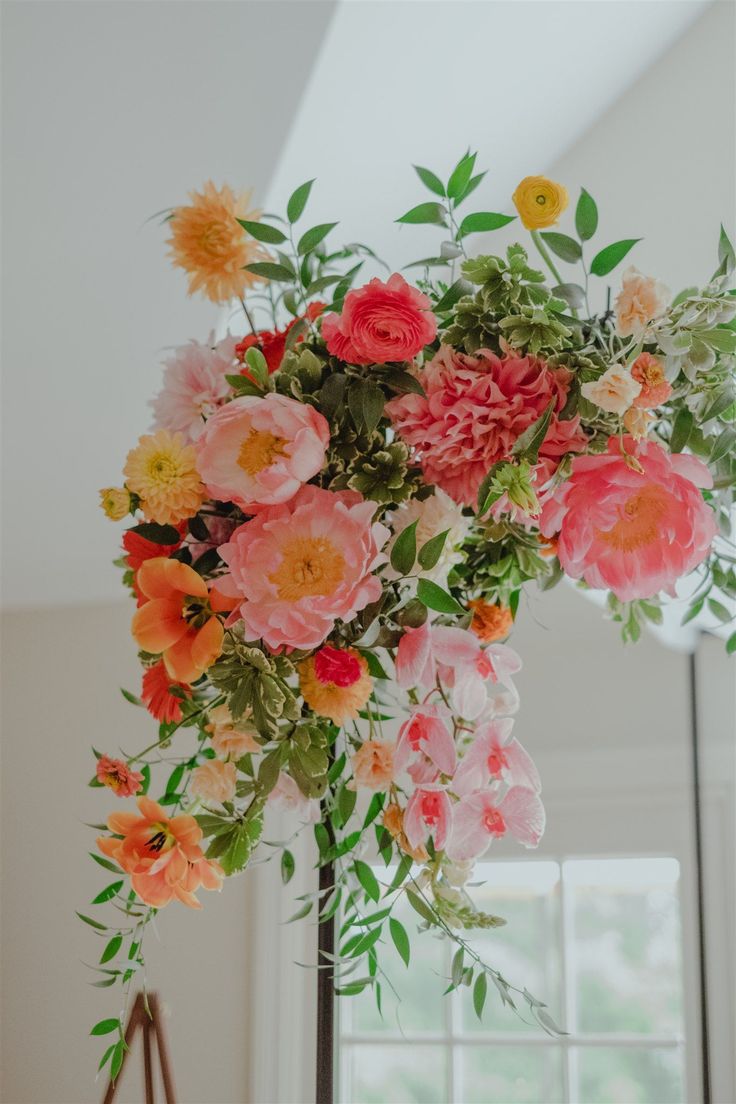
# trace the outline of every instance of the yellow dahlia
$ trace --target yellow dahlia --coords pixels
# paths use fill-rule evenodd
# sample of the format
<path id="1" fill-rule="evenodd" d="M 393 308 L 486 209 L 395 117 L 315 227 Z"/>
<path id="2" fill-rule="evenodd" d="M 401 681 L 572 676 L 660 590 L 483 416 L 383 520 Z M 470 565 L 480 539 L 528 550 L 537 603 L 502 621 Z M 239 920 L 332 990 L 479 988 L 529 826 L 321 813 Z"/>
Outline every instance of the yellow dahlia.
<path id="1" fill-rule="evenodd" d="M 238 224 L 237 219 L 258 220 L 261 212 L 249 211 L 250 193 L 246 192 L 236 195 L 226 184 L 219 190 L 208 180 L 202 193 L 190 192 L 191 205 L 174 208 L 170 222 L 172 233 L 169 242 L 173 264 L 185 270 L 189 277 L 189 295 L 201 290 L 212 302 L 223 303 L 242 296 L 246 288 L 259 281 L 259 277 L 244 270 L 245 264 L 270 259 L 265 249 Z"/>
<path id="2" fill-rule="evenodd" d="M 343 725 L 347 720 L 356 718 L 368 700 L 372 691 L 372 680 L 368 672 L 368 665 L 364 657 L 353 648 L 337 649 L 325 644 L 318 652 L 302 661 L 298 666 L 301 693 L 307 705 L 320 715 L 328 718 L 338 725 Z"/>
<path id="3" fill-rule="evenodd" d="M 193 447 L 185 444 L 182 434 L 160 430 L 151 435 L 141 436 L 137 447 L 128 453 L 124 472 L 128 487 L 141 498 L 141 507 L 147 519 L 162 524 L 175 524 L 196 514 L 204 498 L 204 490 L 196 466 L 196 455 Z"/>
<path id="4" fill-rule="evenodd" d="M 129 491 L 125 488 L 108 487 L 100 490 L 100 503 L 101 507 L 108 518 L 115 521 L 120 520 L 126 516 L 130 511 L 131 507 L 131 496 Z"/>
<path id="5" fill-rule="evenodd" d="M 529 230 L 545 228 L 554 225 L 568 205 L 569 197 L 565 187 L 543 176 L 530 176 L 523 179 L 516 188 L 512 198 L 524 226 Z"/>

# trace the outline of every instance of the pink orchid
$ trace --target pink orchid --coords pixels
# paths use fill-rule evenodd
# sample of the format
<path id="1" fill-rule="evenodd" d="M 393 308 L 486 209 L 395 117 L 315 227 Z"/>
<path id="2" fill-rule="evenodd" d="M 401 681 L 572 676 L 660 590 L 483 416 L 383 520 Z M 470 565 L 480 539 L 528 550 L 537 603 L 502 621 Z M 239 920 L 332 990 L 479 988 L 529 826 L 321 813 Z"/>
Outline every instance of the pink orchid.
<path id="1" fill-rule="evenodd" d="M 486 851 L 492 840 L 509 834 L 526 847 L 536 847 L 543 833 L 545 824 L 545 811 L 539 796 L 534 790 L 520 786 L 512 786 L 499 802 L 497 787 L 472 792 L 463 797 L 454 809 L 452 834 L 446 849 L 448 857 L 454 861 L 465 861 L 478 858 Z"/>
<path id="2" fill-rule="evenodd" d="M 395 760 L 395 767 L 398 771 L 407 769 L 416 783 L 434 780 L 439 772 L 451 775 L 456 771 L 456 751 L 454 739 L 444 720 L 448 712 L 446 708 L 435 705 L 424 705 L 415 708 L 399 730 Z"/>
<path id="3" fill-rule="evenodd" d="M 465 753 L 455 774 L 452 787 L 458 797 L 486 787 L 490 782 L 502 781 L 511 787 L 523 787 L 537 792 L 541 791 L 541 780 L 535 764 L 527 752 L 516 738 L 510 739 L 513 722 L 509 717 L 491 721 L 479 726 L 471 744 Z"/>
<path id="4" fill-rule="evenodd" d="M 432 837 L 436 850 L 443 850 L 452 826 L 452 805 L 443 786 L 427 784 L 417 788 L 408 802 L 404 816 L 403 826 L 406 837 L 412 848 L 417 848 Z"/>
<path id="5" fill-rule="evenodd" d="M 303 794 L 295 780 L 289 775 L 281 770 L 277 781 L 268 798 L 268 802 L 283 812 L 296 814 L 302 824 L 312 824 L 318 822 L 321 818 L 320 804 L 318 800 L 308 798 Z"/>

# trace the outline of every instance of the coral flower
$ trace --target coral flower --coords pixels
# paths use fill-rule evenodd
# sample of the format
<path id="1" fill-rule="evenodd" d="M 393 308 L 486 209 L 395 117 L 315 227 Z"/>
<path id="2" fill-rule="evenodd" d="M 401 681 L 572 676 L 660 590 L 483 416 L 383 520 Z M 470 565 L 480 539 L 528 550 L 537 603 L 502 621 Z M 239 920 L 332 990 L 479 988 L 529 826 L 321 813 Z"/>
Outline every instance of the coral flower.
<path id="1" fill-rule="evenodd" d="M 313 406 L 271 392 L 263 398 L 248 396 L 233 400 L 209 419 L 197 444 L 198 466 L 208 491 L 213 498 L 235 502 L 247 513 L 260 506 L 281 504 L 294 497 L 299 488 L 321 470 L 330 436 L 328 421 Z"/>
<path id="2" fill-rule="evenodd" d="M 173 265 L 183 269 L 189 276 L 189 295 L 199 290 L 214 303 L 226 303 L 234 298 L 242 296 L 246 288 L 258 282 L 260 278 L 243 269 L 245 265 L 270 258 L 264 248 L 240 226 L 236 219 L 256 221 L 260 212 L 249 211 L 250 193 L 235 195 L 227 184 L 218 190 L 209 180 L 201 193 L 190 192 L 191 204 L 174 208 L 169 224 L 173 233 L 169 241 Z"/>
<path id="3" fill-rule="evenodd" d="M 494 789 L 475 791 L 463 797 L 453 810 L 452 834 L 447 846 L 447 854 L 454 861 L 466 861 L 480 857 L 487 849 L 492 840 L 509 834 L 526 847 L 536 847 L 544 831 L 545 823 L 545 811 L 537 792 L 521 786 L 513 786 L 500 801 Z"/>
<path id="4" fill-rule="evenodd" d="M 374 503 L 364 500 L 355 492 L 331 492 L 307 484 L 289 504 L 269 508 L 237 529 L 229 542 L 218 549 L 230 569 L 229 584 L 241 597 L 240 613 L 245 623 L 246 639 L 262 638 L 269 648 L 278 649 L 284 646 L 308 650 L 321 645 L 339 619 L 346 623 L 381 594 L 381 582 L 372 572 L 386 559 L 379 553 L 390 533 L 382 524 L 373 522 Z"/>
<path id="5" fill-rule="evenodd" d="M 452 827 L 453 809 L 448 795 L 443 786 L 427 784 L 417 788 L 409 800 L 403 817 L 403 829 L 409 844 L 413 849 L 425 844 L 431 836 L 436 850 L 443 850 Z"/>
<path id="6" fill-rule="evenodd" d="M 232 800 L 235 794 L 237 779 L 237 773 L 235 764 L 231 762 L 225 762 L 219 759 L 206 760 L 192 772 L 190 788 L 191 793 L 207 801 L 221 803 Z"/>
<path id="7" fill-rule="evenodd" d="M 166 360 L 162 389 L 151 402 L 154 413 L 156 427 L 180 433 L 189 445 L 198 438 L 204 428 L 205 421 L 233 394 L 225 376 L 234 372 L 235 340 L 228 337 L 215 344 L 202 344 L 193 340 L 175 350 L 173 356 Z"/>
<path id="8" fill-rule="evenodd" d="M 170 678 L 165 665 L 163 661 L 158 661 L 144 671 L 142 681 L 142 699 L 149 713 L 156 719 L 164 723 L 177 723 L 182 719 L 181 696 L 191 697 L 191 689 L 186 683 L 174 681 Z M 177 694 L 172 693 L 172 689 L 176 689 L 181 693 Z"/>
<path id="9" fill-rule="evenodd" d="M 397 804 L 391 802 L 385 809 L 382 821 L 384 826 L 403 852 L 410 855 L 418 863 L 426 862 L 429 856 L 426 848 L 423 844 L 413 848 L 407 838 L 403 826 L 403 812 Z"/>
<path id="10" fill-rule="evenodd" d="M 655 442 L 610 437 L 606 454 L 575 458 L 570 476 L 546 502 L 539 524 L 543 535 L 558 535 L 558 554 L 562 567 L 571 578 L 583 578 L 591 587 L 608 588 L 622 601 L 651 598 L 663 589 L 671 593 L 676 581 L 706 558 L 717 530 L 715 514 L 704 501 L 698 487 L 712 487 L 712 477 L 705 464 L 691 455 L 671 454 Z"/>
<path id="11" fill-rule="evenodd" d="M 479 486 L 494 463 L 509 458 L 517 438 L 541 416 L 553 400 L 558 413 L 565 404 L 571 374 L 564 368 L 549 368 L 543 360 L 511 355 L 500 358 L 486 349 L 471 357 L 443 345 L 419 376 L 426 395 L 406 394 L 390 401 L 385 408 L 400 436 L 415 450 L 427 481 L 438 485 L 457 503 L 475 507 Z M 554 414 L 539 453 L 542 464 L 545 478 L 552 474 L 565 452 L 582 451 L 588 442 L 577 417 L 563 421 Z"/>
<path id="12" fill-rule="evenodd" d="M 568 206 L 569 198 L 565 187 L 543 176 L 526 176 L 518 185 L 512 197 L 524 227 L 531 230 L 548 227 L 557 223 L 560 216 Z"/>
<path id="13" fill-rule="evenodd" d="M 212 890 L 221 888 L 223 872 L 219 864 L 206 858 L 199 845 L 202 838 L 202 831 L 193 816 L 183 815 L 169 818 L 162 807 L 147 797 L 141 795 L 137 800 L 140 813 L 122 812 L 111 814 L 107 822 L 109 830 L 120 838 L 99 837 L 97 843 L 100 850 L 115 861 L 131 877 L 131 887 L 144 903 L 155 908 L 162 908 L 175 898 L 190 907 L 197 908 L 202 906 L 194 892 L 201 887 Z"/>
<path id="14" fill-rule="evenodd" d="M 509 608 L 501 605 L 487 602 L 480 598 L 471 600 L 467 603 L 473 614 L 470 629 L 483 643 L 491 643 L 501 640 L 508 636 L 513 627 L 513 616 Z"/>
<path id="15" fill-rule="evenodd" d="M 259 752 L 262 747 L 256 739 L 257 731 L 246 719 L 234 720 L 227 705 L 223 703 L 209 710 L 207 716 L 208 722 L 204 729 L 210 734 L 213 747 L 217 755 L 224 759 L 231 759 L 236 761 L 244 755 Z"/>
<path id="16" fill-rule="evenodd" d="M 171 434 L 166 430 L 160 430 L 152 435 L 141 436 L 137 447 L 129 452 L 124 470 L 128 487 L 140 497 L 142 509 L 147 519 L 162 524 L 175 524 L 196 514 L 204 498 L 204 489 L 197 469 L 194 449 L 185 443 L 181 433 Z"/>
<path id="17" fill-rule="evenodd" d="M 414 287 L 408 284 L 400 274 L 392 274 L 385 283 L 376 277 L 363 287 L 351 291 L 346 295 L 341 315 L 327 313 L 322 322 L 322 334 L 329 352 L 340 359 L 358 365 L 410 360 L 436 337 L 437 325 L 429 298 Z"/>
<path id="18" fill-rule="evenodd" d="M 355 648 L 338 649 L 325 645 L 321 650 L 304 660 L 298 665 L 300 688 L 306 704 L 317 713 L 332 720 L 336 725 L 344 725 L 347 720 L 356 718 L 369 699 L 373 685 L 365 658 Z"/>
<path id="19" fill-rule="evenodd" d="M 364 742 L 352 756 L 351 760 L 353 771 L 353 782 L 348 784 L 352 788 L 359 786 L 378 792 L 387 792 L 390 788 L 394 775 L 394 746 L 382 740 L 372 739 Z"/>
<path id="20" fill-rule="evenodd" d="M 147 652 L 161 654 L 167 672 L 173 680 L 189 684 L 197 680 L 219 655 L 222 647 L 223 626 L 210 607 L 207 583 L 191 567 L 177 560 L 160 557 L 146 561 L 138 571 L 137 581 L 142 593 L 148 599 L 135 613 L 132 624 L 132 633 L 140 648 Z"/>
<path id="21" fill-rule="evenodd" d="M 124 761 L 103 755 L 97 760 L 96 773 L 97 780 L 103 785 L 111 789 L 117 796 L 124 797 L 133 796 L 142 788 L 143 774 L 130 769 Z"/>
<path id="22" fill-rule="evenodd" d="M 541 781 L 536 767 L 528 753 L 516 738 L 509 739 L 514 724 L 511 718 L 494 720 L 478 726 L 472 742 L 465 752 L 453 780 L 452 789 L 460 796 L 478 789 L 486 788 L 491 782 L 503 782 L 510 786 L 520 786 L 539 792 L 541 788 Z"/>
<path id="23" fill-rule="evenodd" d="M 434 705 L 422 705 L 414 708 L 408 720 L 403 723 L 399 729 L 395 761 L 397 771 L 403 770 L 419 761 L 420 766 L 424 766 L 424 760 L 428 760 L 433 768 L 431 777 L 427 778 L 413 776 L 415 781 L 433 781 L 438 772 L 450 775 L 454 774 L 456 763 L 456 751 L 454 739 L 446 724 L 447 709 Z"/>
<path id="24" fill-rule="evenodd" d="M 641 389 L 634 401 L 634 406 L 646 409 L 653 409 L 663 404 L 670 398 L 673 388 L 665 377 L 662 359 L 646 352 L 642 352 L 636 359 L 631 368 L 631 377 L 641 384 Z"/>

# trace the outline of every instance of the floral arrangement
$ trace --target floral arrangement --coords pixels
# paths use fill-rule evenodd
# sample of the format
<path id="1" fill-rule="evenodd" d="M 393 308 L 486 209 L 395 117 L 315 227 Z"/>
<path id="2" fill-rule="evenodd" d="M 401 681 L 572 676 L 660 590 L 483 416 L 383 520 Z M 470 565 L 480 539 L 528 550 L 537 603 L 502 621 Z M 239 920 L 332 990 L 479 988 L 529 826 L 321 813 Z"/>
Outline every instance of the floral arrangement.
<path id="1" fill-rule="evenodd" d="M 543 1003 L 478 958 L 467 932 L 504 923 L 476 909 L 467 888 L 475 863 L 500 836 L 534 848 L 545 829 L 540 777 L 529 753 L 513 734 L 519 656 L 507 645 L 524 585 L 553 586 L 564 576 L 608 592 L 609 612 L 632 640 L 646 619 L 655 622 L 681 576 L 698 573 L 686 620 L 707 606 L 725 622 L 736 585 L 729 531 L 736 434 L 734 249 L 722 229 L 717 270 L 707 284 L 672 296 L 661 283 L 629 266 L 594 311 L 588 296 L 627 256 L 637 240 L 618 241 L 588 254 L 599 223 L 595 200 L 581 189 L 570 234 L 552 230 L 569 207 L 566 188 L 541 176 L 524 179 L 511 198 L 530 240 L 498 255 L 467 255 L 470 236 L 504 227 L 517 215 L 464 210 L 484 176 L 466 154 L 445 182 L 424 167 L 415 170 L 431 195 L 396 221 L 438 226 L 438 254 L 416 262 L 414 282 L 388 271 L 366 245 L 328 246 L 335 222 L 298 231 L 313 182 L 294 190 L 284 217 L 260 218 L 248 198 L 210 184 L 167 215 L 172 261 L 189 276 L 189 289 L 229 308 L 239 300 L 245 334 L 188 342 L 169 357 L 153 407 L 153 427 L 127 455 L 123 485 L 101 491 L 102 508 L 112 520 L 128 520 L 119 565 L 136 605 L 131 628 L 143 668 L 140 694 L 122 693 L 159 723 L 151 746 L 120 758 L 98 752 L 93 784 L 134 802 L 110 813 L 91 857 L 114 877 L 92 902 L 117 909 L 115 920 L 79 914 L 104 940 L 97 985 L 129 987 L 142 970 L 144 934 L 154 913 L 173 901 L 198 909 L 198 890 L 213 890 L 245 868 L 258 845 L 269 805 L 290 811 L 296 831 L 309 827 L 333 878 L 302 900 L 296 917 L 341 918 L 333 970 L 338 994 L 373 991 L 380 1008 L 385 952 L 410 960 L 411 935 L 391 910 L 405 894 L 421 927 L 438 930 L 457 944 L 449 987 L 471 986 L 480 1017 L 490 982 L 506 1005 L 524 1008 L 547 1031 L 557 1030 Z M 102 1060 L 116 1077 L 124 1054 L 121 1016 L 96 1023 L 92 1034 L 113 1036 Z M 278 855 L 286 884 L 295 870 L 290 845 L 260 842 L 260 854 Z M 562 278 L 560 261 L 578 275 Z"/>

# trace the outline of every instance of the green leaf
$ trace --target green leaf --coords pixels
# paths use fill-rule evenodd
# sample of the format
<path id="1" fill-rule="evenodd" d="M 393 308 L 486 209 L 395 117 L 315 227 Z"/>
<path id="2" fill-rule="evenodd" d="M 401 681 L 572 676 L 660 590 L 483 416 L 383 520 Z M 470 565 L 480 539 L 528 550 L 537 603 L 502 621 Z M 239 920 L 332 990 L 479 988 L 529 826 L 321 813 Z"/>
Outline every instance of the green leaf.
<path id="1" fill-rule="evenodd" d="M 125 700 L 132 704 L 138 706 L 142 706 L 143 704 L 142 700 L 138 697 L 126 689 L 121 687 L 120 691 Z M 100 756 L 96 754 L 99 759 Z"/>
<path id="2" fill-rule="evenodd" d="M 522 458 L 532 464 L 537 462 L 539 450 L 546 436 L 555 405 L 554 397 L 545 410 L 517 439 L 512 447 L 511 454 Z"/>
<path id="3" fill-rule="evenodd" d="M 297 251 L 299 255 L 306 254 L 316 247 L 338 223 L 334 222 L 333 223 L 319 224 L 306 231 L 301 237 L 297 245 Z"/>
<path id="4" fill-rule="evenodd" d="M 459 229 L 459 236 L 463 237 L 471 233 L 494 231 L 506 225 L 515 220 L 516 216 L 513 216 L 490 212 L 479 212 L 469 214 L 463 219 Z"/>
<path id="5" fill-rule="evenodd" d="M 413 166 L 419 177 L 428 189 L 438 195 L 444 197 L 445 195 L 445 189 L 440 179 L 432 171 L 417 165 Z"/>
<path id="6" fill-rule="evenodd" d="M 259 348 L 254 346 L 247 349 L 245 356 L 245 361 L 250 372 L 258 384 L 262 386 L 267 383 L 269 376 L 268 364 L 264 355 Z"/>
<path id="7" fill-rule="evenodd" d="M 113 937 L 108 943 L 105 948 L 100 959 L 100 964 L 103 964 L 113 959 L 118 952 L 122 944 L 122 935 L 118 934 Z"/>
<path id="8" fill-rule="evenodd" d="M 110 1018 L 99 1021 L 91 1030 L 89 1035 L 96 1036 L 104 1035 L 120 1029 L 120 1022 L 118 1018 Z"/>
<path id="9" fill-rule="evenodd" d="M 587 241 L 595 234 L 598 223 L 598 209 L 593 197 L 582 187 L 575 213 L 575 224 L 578 235 L 582 241 Z"/>
<path id="10" fill-rule="evenodd" d="M 423 570 L 431 570 L 438 562 L 442 553 L 449 531 L 445 530 L 423 544 L 418 553 L 418 561 Z"/>
<path id="11" fill-rule="evenodd" d="M 308 901 L 284 923 L 288 924 L 304 918 L 311 912 L 313 905 L 313 901 Z"/>
<path id="12" fill-rule="evenodd" d="M 246 270 L 256 275 L 278 282 L 292 282 L 295 278 L 295 272 L 282 264 L 270 262 L 256 262 L 245 266 Z"/>
<path id="13" fill-rule="evenodd" d="M 446 226 L 445 215 L 446 217 L 446 209 L 442 204 L 435 202 L 425 202 L 414 207 L 407 212 L 395 221 L 398 223 L 411 224 L 430 224 Z"/>
<path id="14" fill-rule="evenodd" d="M 487 980 L 485 972 L 480 972 L 477 977 L 473 989 L 473 1004 L 476 1015 L 481 1021 L 487 993 Z"/>
<path id="15" fill-rule="evenodd" d="M 353 863 L 353 868 L 359 881 L 369 898 L 375 902 L 378 902 L 380 898 L 380 886 L 371 868 L 364 862 L 356 859 Z"/>
<path id="16" fill-rule="evenodd" d="M 295 862 L 293 854 L 287 849 L 282 852 L 281 861 L 281 871 L 282 883 L 287 884 L 291 879 L 295 870 Z"/>
<path id="17" fill-rule="evenodd" d="M 675 418 L 670 439 L 670 451 L 673 453 L 680 453 L 685 447 L 689 439 L 694 423 L 694 419 L 692 414 L 687 408 L 683 407 L 678 412 Z"/>
<path id="18" fill-rule="evenodd" d="M 471 178 L 475 164 L 477 154 L 468 153 L 458 162 L 449 179 L 447 187 L 447 195 L 454 199 L 463 194 Z"/>
<path id="19" fill-rule="evenodd" d="M 258 241 L 274 244 L 280 244 L 287 241 L 287 236 L 280 230 L 261 222 L 241 219 L 238 218 L 237 221 L 245 231 Z"/>
<path id="20" fill-rule="evenodd" d="M 416 558 L 416 528 L 419 521 L 415 521 L 401 531 L 396 539 L 391 550 L 390 557 L 391 566 L 400 576 L 406 576 L 412 571 Z"/>
<path id="21" fill-rule="evenodd" d="M 394 878 L 385 892 L 384 896 L 388 896 L 403 884 L 411 868 L 413 860 L 410 855 L 403 855 L 400 861 Z"/>
<path id="22" fill-rule="evenodd" d="M 475 190 L 487 174 L 486 171 L 480 173 L 472 176 L 462 193 L 455 197 L 455 209 Z"/>
<path id="23" fill-rule="evenodd" d="M 103 1068 L 109 1059 L 115 1049 L 116 1045 L 117 1044 L 113 1043 L 107 1049 L 104 1053 L 102 1058 L 98 1066 L 98 1072 Z"/>
<path id="24" fill-rule="evenodd" d="M 625 239 L 609 245 L 595 255 L 591 263 L 590 270 L 591 274 L 601 277 L 611 272 L 625 257 L 634 245 L 642 239 Z"/>
<path id="25" fill-rule="evenodd" d="M 448 592 L 431 580 L 420 578 L 417 587 L 417 597 L 429 608 L 441 613 L 456 614 L 465 614 L 465 610 Z"/>
<path id="26" fill-rule="evenodd" d="M 389 677 L 375 653 L 367 649 L 360 649 L 361 653 L 367 662 L 369 673 L 372 677 L 387 680 Z"/>
<path id="27" fill-rule="evenodd" d="M 364 429 L 371 434 L 380 421 L 383 414 L 385 403 L 385 396 L 382 390 L 374 383 L 367 381 L 359 381 L 350 388 L 348 395 L 348 404 L 358 429 Z"/>
<path id="28" fill-rule="evenodd" d="M 389 918 L 389 929 L 391 937 L 398 953 L 406 966 L 408 967 L 410 962 L 410 943 L 408 935 L 404 927 L 399 920 L 393 917 Z"/>
<path id="29" fill-rule="evenodd" d="M 314 178 L 297 187 L 290 197 L 287 203 L 287 216 L 290 223 L 295 223 L 300 217 L 304 210 L 309 197 L 314 180 Z"/>
<path id="30" fill-rule="evenodd" d="M 306 289 L 306 294 L 310 296 L 314 295 L 340 282 L 342 276 L 338 274 L 336 275 L 323 276 L 312 281 Z"/>
<path id="31" fill-rule="evenodd" d="M 582 250 L 580 244 L 573 238 L 563 234 L 555 232 L 546 232 L 542 231 L 541 237 L 555 254 L 563 260 L 569 263 L 576 263 L 582 257 Z"/>
<path id="32" fill-rule="evenodd" d="M 726 643 L 726 648 L 727 654 L 731 655 L 736 652 L 736 632 L 734 632 L 728 639 Z"/>
<path id="33" fill-rule="evenodd" d="M 99 922 L 83 914 L 76 912 L 76 915 L 85 923 L 97 930 L 104 931 L 108 930 L 107 925 Z"/>
<path id="34" fill-rule="evenodd" d="M 125 1052 L 125 1047 L 124 1043 L 121 1039 L 115 1046 L 112 1056 L 110 1071 L 111 1081 L 115 1081 L 121 1069 Z"/>
<path id="35" fill-rule="evenodd" d="M 724 429 L 717 437 L 710 454 L 710 463 L 716 462 L 733 451 L 736 446 L 736 428 L 729 426 Z"/>
<path id="36" fill-rule="evenodd" d="M 145 522 L 131 528 L 129 531 L 133 532 L 145 539 L 157 544 L 168 545 L 175 545 L 181 543 L 181 537 L 177 529 L 170 525 L 162 525 L 152 522 Z"/>
<path id="37" fill-rule="evenodd" d="M 120 874 L 122 871 L 118 865 L 100 855 L 99 855 L 94 852 L 89 852 L 90 857 L 97 863 L 104 868 L 116 874 Z"/>
<path id="38" fill-rule="evenodd" d="M 122 879 L 109 885 L 104 889 L 92 900 L 91 904 L 99 904 L 104 903 L 113 898 L 123 886 L 124 882 Z"/>
<path id="39" fill-rule="evenodd" d="M 453 957 L 451 967 L 451 976 L 453 984 L 458 987 L 461 984 L 464 970 L 464 949 L 462 946 L 458 948 Z"/>
<path id="40" fill-rule="evenodd" d="M 435 924 L 435 917 L 432 911 L 422 898 L 416 892 L 411 889 L 407 889 L 406 895 L 409 902 L 416 912 L 426 921 L 431 924 Z"/>
<path id="41" fill-rule="evenodd" d="M 460 278 L 451 285 L 434 306 L 434 310 L 437 314 L 448 310 L 456 304 L 461 297 L 470 293 L 474 289 L 465 279 Z"/>
<path id="42" fill-rule="evenodd" d="M 733 246 L 722 224 L 721 226 L 718 247 L 718 253 L 719 261 L 724 268 L 726 273 L 730 273 L 736 265 L 736 254 Z"/>

